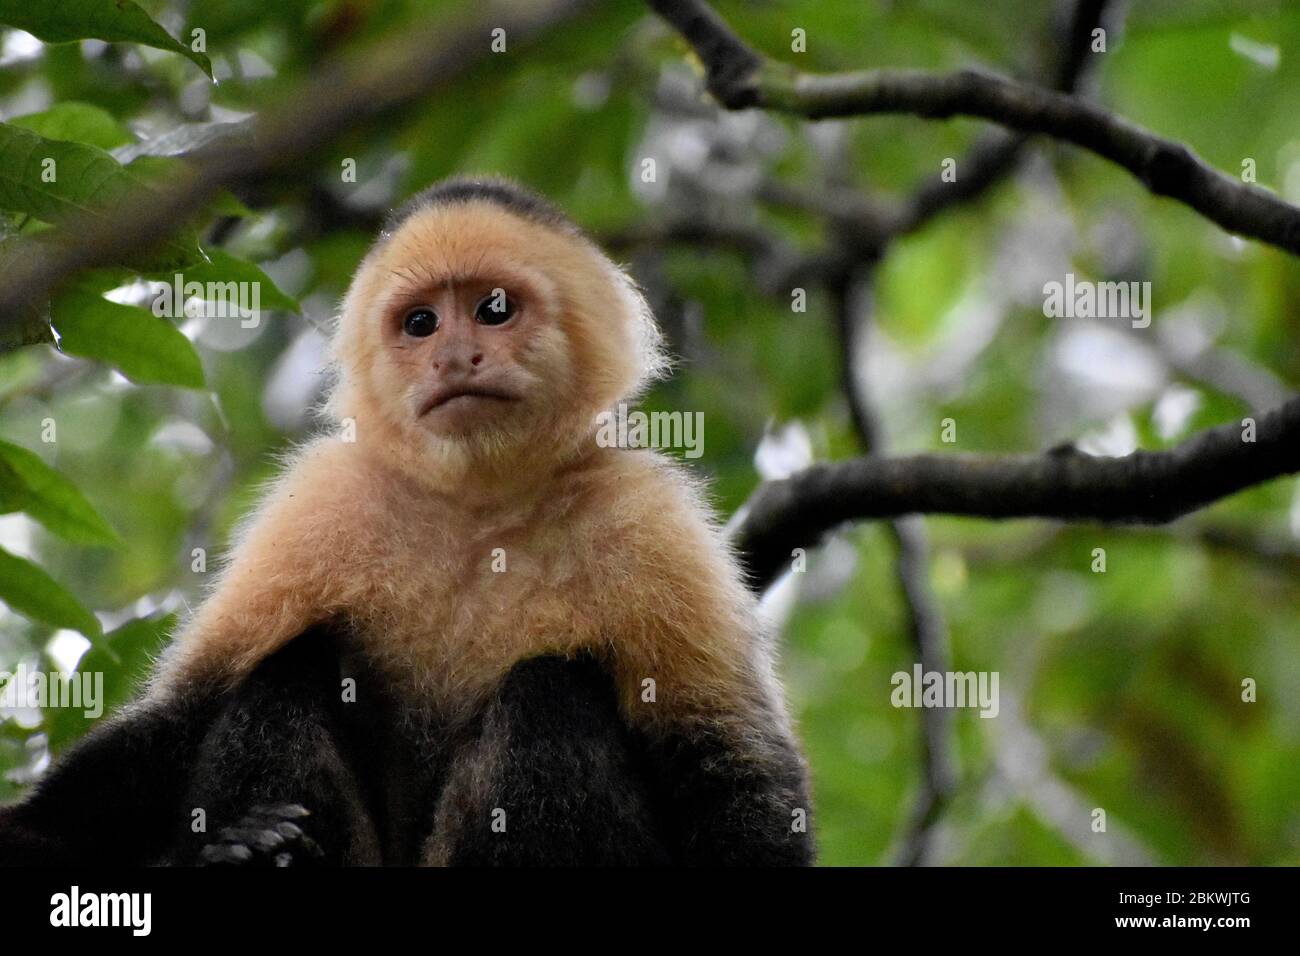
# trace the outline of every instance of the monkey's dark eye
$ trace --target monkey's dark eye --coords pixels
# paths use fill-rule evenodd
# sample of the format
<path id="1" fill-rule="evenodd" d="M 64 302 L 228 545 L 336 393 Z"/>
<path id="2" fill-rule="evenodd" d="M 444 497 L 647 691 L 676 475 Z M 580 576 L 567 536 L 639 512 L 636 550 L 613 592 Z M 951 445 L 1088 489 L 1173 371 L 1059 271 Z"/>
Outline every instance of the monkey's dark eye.
<path id="1" fill-rule="evenodd" d="M 476 319 L 480 324 L 489 325 L 499 325 L 503 324 L 513 317 L 517 310 L 516 304 L 502 290 L 496 290 L 478 304 L 476 311 Z"/>
<path id="2" fill-rule="evenodd" d="M 425 337 L 431 334 L 438 328 L 439 322 L 437 314 L 429 308 L 421 307 L 412 310 L 405 315 L 403 322 L 403 329 L 406 334 L 415 337 Z"/>

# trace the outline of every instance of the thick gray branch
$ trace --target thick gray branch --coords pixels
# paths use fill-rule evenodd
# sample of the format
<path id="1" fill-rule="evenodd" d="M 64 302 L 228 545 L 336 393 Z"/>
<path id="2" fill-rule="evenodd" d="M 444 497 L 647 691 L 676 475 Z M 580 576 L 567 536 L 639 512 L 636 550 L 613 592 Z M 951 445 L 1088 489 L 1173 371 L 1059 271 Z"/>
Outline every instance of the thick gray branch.
<path id="1" fill-rule="evenodd" d="M 764 57 L 742 42 L 703 0 L 649 0 L 650 5 L 685 36 L 705 64 L 708 89 L 721 104 L 733 110 L 755 106 L 812 118 L 844 117 L 883 113 L 906 113 L 933 119 L 966 116 L 982 118 L 1025 133 L 1044 134 L 1094 152 L 1131 172 L 1154 194 L 1178 200 L 1229 231 L 1274 245 L 1294 254 L 1300 254 L 1300 210 L 1263 189 L 1248 185 L 1209 166 L 1185 145 L 1161 137 L 1093 103 L 1072 95 L 972 69 L 943 74 L 903 70 L 873 70 L 821 75 L 804 73 Z"/>
<path id="2" fill-rule="evenodd" d="M 1300 397 L 1258 418 L 1253 442 L 1243 440 L 1244 426 L 1234 422 L 1204 431 L 1169 451 L 1139 451 L 1121 458 L 1092 457 L 1070 449 L 1006 457 L 964 454 L 924 454 L 892 458 L 865 457 L 816 465 L 790 478 L 763 484 L 747 504 L 744 518 L 734 540 L 756 589 L 765 588 L 789 563 L 793 549 L 815 545 L 826 532 L 848 521 L 887 518 L 910 513 L 936 513 L 1000 519 L 1036 517 L 1078 521 L 1164 523 L 1254 485 L 1300 470 Z"/>

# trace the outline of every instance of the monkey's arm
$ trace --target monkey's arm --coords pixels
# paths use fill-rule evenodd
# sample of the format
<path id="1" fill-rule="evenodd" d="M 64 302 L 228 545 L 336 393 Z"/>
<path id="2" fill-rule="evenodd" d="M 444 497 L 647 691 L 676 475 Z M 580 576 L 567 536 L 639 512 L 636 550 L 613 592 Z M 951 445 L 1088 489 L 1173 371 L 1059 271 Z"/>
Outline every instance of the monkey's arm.
<path id="1" fill-rule="evenodd" d="M 144 864 L 160 861 L 169 853 L 177 834 L 178 812 L 194 754 L 216 708 L 215 697 L 205 692 L 184 693 L 164 706 L 146 701 L 96 726 L 56 762 L 24 802 L 0 810 L 0 864 L 26 866 Z"/>
<path id="2" fill-rule="evenodd" d="M 480 716 L 465 734 L 452 763 L 438 803 L 434 831 L 425 850 L 426 862 L 447 865 L 639 865 L 668 863 L 670 857 L 653 811 L 640 750 L 619 714 L 613 681 L 593 659 L 547 656 L 521 661 L 506 675 Z"/>
<path id="3" fill-rule="evenodd" d="M 379 850 L 368 802 L 356 769 L 358 762 L 356 739 L 346 729 L 340 665 L 340 635 L 327 625 L 310 629 L 265 660 L 228 696 L 201 743 L 182 806 L 186 825 L 178 862 L 224 865 L 285 865 L 377 863 Z M 194 833 L 192 823 L 200 809 L 207 824 L 203 832 Z"/>
<path id="4" fill-rule="evenodd" d="M 305 633 L 263 663 L 237 687 L 228 691 L 206 683 L 173 686 L 165 696 L 153 696 L 97 727 L 60 759 L 23 803 L 0 810 L 0 862 L 6 865 L 268 863 L 284 858 L 294 862 L 353 862 L 368 860 L 372 830 L 360 797 L 339 718 L 341 703 L 337 648 L 332 634 L 319 629 Z M 307 808 L 311 816 L 299 817 L 296 805 Z M 193 829 L 197 818 L 206 822 L 200 833 Z"/>
<path id="5" fill-rule="evenodd" d="M 674 847 L 674 862 L 686 865 L 793 866 L 812 865 L 815 854 L 806 766 L 780 711 L 756 694 L 749 709 L 722 715 L 660 720 L 650 733 L 649 754 L 650 777 L 665 834 Z"/>
<path id="6" fill-rule="evenodd" d="M 806 766 L 797 746 L 774 670 L 773 651 L 753 601 L 717 528 L 708 521 L 696 487 L 665 463 L 649 457 L 648 479 L 622 502 L 639 520 L 623 530 L 620 549 L 609 556 L 610 578 L 600 592 L 621 595 L 621 621 L 613 625 L 616 674 L 627 720 L 645 733 L 655 798 L 678 863 L 710 865 L 803 865 L 814 860 Z"/>
<path id="7" fill-rule="evenodd" d="M 779 711 L 767 711 L 760 693 L 744 716 L 698 718 L 689 722 L 659 719 L 651 732 L 630 730 L 617 704 L 614 680 L 593 659 L 546 656 L 526 660 L 512 668 L 463 737 L 439 799 L 433 835 L 426 850 L 426 861 L 448 865 L 806 865 L 814 860 L 805 767 Z"/>

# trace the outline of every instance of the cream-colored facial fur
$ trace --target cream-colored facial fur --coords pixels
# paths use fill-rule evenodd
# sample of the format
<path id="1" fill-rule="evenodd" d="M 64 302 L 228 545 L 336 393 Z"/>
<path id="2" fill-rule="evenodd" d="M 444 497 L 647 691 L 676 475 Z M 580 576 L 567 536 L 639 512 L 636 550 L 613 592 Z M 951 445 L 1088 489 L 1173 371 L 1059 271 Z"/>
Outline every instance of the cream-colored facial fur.
<path id="1" fill-rule="evenodd" d="M 580 235 L 561 233 L 482 201 L 435 207 L 418 212 L 366 258 L 346 298 L 333 350 L 341 380 L 329 407 L 336 420 L 355 419 L 361 443 L 390 458 L 400 448 L 402 461 L 427 475 L 431 459 L 444 471 L 515 471 L 538 457 L 565 458 L 587 441 L 590 422 L 598 412 L 639 392 L 664 367 L 657 330 L 642 299 L 628 278 Z M 411 415 L 412 389 L 419 388 L 419 379 L 397 361 L 389 336 L 405 307 L 421 302 L 422 293 L 451 281 L 497 286 L 528 301 L 527 335 L 516 359 L 530 385 L 525 406 L 468 439 L 440 440 L 431 437 Z"/>
<path id="2" fill-rule="evenodd" d="M 334 352 L 340 377 L 329 407 L 336 422 L 355 421 L 355 442 L 336 429 L 303 447 L 240 530 L 220 579 L 163 661 L 155 694 L 194 678 L 236 679 L 313 623 L 335 618 L 351 625 L 366 655 L 393 680 L 449 714 L 467 713 L 515 662 L 538 653 L 592 651 L 614 668 L 628 716 L 648 724 L 668 715 L 719 718 L 756 702 L 783 718 L 751 600 L 698 488 L 677 462 L 653 452 L 596 447 L 594 414 L 632 395 L 662 368 L 657 333 L 640 297 L 624 275 L 586 240 L 478 200 L 419 210 L 366 257 L 345 300 Z M 532 383 L 529 402 L 470 436 L 435 435 L 413 415 L 412 371 L 381 334 L 394 290 L 410 283 L 444 283 L 450 276 L 527 289 L 538 320 L 518 354 L 520 380 Z"/>

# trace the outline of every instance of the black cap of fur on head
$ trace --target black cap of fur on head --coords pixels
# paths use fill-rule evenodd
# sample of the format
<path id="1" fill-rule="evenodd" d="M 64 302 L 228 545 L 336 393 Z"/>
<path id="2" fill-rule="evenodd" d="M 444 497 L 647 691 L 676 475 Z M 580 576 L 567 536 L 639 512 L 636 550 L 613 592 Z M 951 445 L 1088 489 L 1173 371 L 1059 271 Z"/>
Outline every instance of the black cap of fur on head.
<path id="1" fill-rule="evenodd" d="M 433 207 L 460 203 L 485 202 L 494 204 L 522 218 L 550 228 L 581 235 L 581 230 L 565 213 L 541 196 L 516 183 L 502 177 L 453 177 L 434 184 L 417 193 L 389 214 L 383 225 L 382 235 L 386 237 L 393 234 L 415 213 Z"/>

